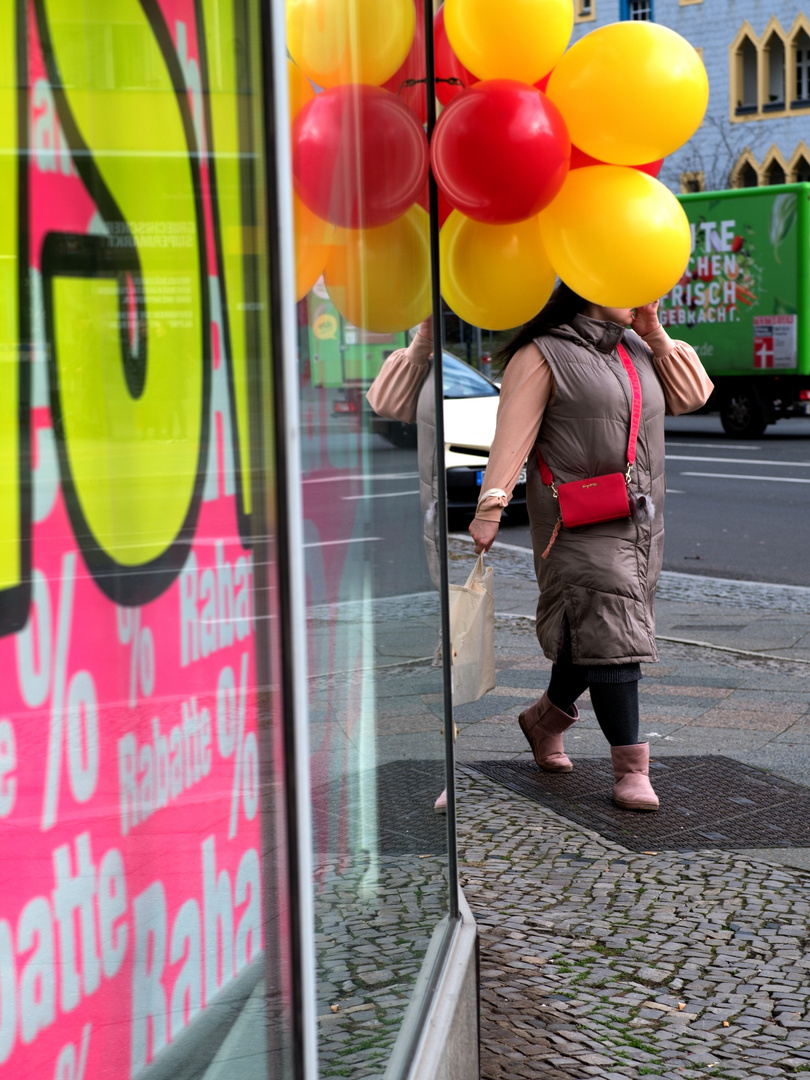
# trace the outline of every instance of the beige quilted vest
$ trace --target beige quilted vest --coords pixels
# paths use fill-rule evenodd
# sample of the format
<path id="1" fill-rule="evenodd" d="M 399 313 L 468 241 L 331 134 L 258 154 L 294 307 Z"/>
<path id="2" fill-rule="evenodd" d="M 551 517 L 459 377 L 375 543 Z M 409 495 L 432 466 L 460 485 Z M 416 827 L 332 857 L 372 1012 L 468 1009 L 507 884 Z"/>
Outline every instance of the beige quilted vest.
<path id="1" fill-rule="evenodd" d="M 530 456 L 527 480 L 527 498 L 540 597 L 537 608 L 537 637 L 546 656 L 555 661 L 560 647 L 563 613 L 569 617 L 573 662 L 581 665 L 600 665 L 656 661 L 654 595 L 662 563 L 665 484 L 664 465 L 664 393 L 648 347 L 633 332 L 578 315 L 571 323 L 535 340 L 554 375 L 554 392 L 539 429 L 537 444 L 557 483 L 625 470 L 631 403 L 630 382 L 615 348 L 620 339 L 634 362 L 642 387 L 643 409 L 630 488 L 652 498 L 656 511 L 653 521 L 641 524 L 629 519 L 570 530 L 562 528 L 546 560 L 539 556 L 545 550 L 558 517 L 558 503 L 541 481 L 535 453 Z"/>

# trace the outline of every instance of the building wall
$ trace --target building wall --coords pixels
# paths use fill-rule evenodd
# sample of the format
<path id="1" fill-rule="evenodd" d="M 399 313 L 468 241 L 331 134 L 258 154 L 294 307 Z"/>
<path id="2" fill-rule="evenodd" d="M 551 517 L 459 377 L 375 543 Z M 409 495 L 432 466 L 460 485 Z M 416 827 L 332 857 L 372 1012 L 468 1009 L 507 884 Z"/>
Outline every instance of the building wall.
<path id="1" fill-rule="evenodd" d="M 773 160 L 780 161 L 788 180 L 805 179 L 800 154 L 810 163 L 810 152 L 803 141 L 810 142 L 810 108 L 791 109 L 795 76 L 789 40 L 803 18 L 800 3 L 750 0 L 732 0 L 728 3 L 698 0 L 653 0 L 653 20 L 678 32 L 701 52 L 710 82 L 710 100 L 703 124 L 690 141 L 666 160 L 659 178 L 676 193 L 685 189 L 684 182 L 691 177 L 707 190 L 745 185 L 737 172 L 746 161 L 750 162 L 760 184 L 767 182 L 767 167 Z M 735 62 L 735 47 L 748 32 L 758 49 L 759 105 L 767 101 L 767 63 L 763 47 L 773 29 L 780 29 L 786 41 L 786 111 L 774 114 L 762 109 L 740 116 L 736 114 L 738 95 L 731 99 L 731 67 Z M 598 27 L 622 18 L 623 0 L 591 0 L 592 18 L 577 17 L 572 42 Z M 742 79 L 741 73 L 734 72 L 737 83 Z M 810 34 L 810 23 L 804 25 Z"/>

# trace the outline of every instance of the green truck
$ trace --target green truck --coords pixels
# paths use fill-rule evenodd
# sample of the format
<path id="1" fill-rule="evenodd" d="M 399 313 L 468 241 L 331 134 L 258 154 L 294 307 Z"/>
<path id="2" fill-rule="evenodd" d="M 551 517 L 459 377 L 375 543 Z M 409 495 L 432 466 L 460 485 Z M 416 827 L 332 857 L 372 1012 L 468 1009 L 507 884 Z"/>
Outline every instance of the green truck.
<path id="1" fill-rule="evenodd" d="M 684 276 L 662 300 L 658 314 L 670 335 L 689 342 L 696 349 L 716 388 L 708 407 L 719 410 L 724 432 L 736 438 L 758 438 L 769 424 L 786 417 L 807 416 L 810 403 L 810 182 L 766 187 L 679 195 L 692 229 L 692 254 Z"/>

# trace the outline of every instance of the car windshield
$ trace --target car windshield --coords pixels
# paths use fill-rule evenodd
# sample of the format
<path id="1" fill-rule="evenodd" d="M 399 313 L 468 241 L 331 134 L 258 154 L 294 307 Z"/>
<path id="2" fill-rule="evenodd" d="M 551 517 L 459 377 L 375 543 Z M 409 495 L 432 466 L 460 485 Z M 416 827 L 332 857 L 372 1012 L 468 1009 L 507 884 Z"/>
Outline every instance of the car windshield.
<path id="1" fill-rule="evenodd" d="M 450 353 L 443 351 L 443 394 L 445 399 L 479 398 L 498 395 L 498 389 L 476 370 L 466 363 Z"/>

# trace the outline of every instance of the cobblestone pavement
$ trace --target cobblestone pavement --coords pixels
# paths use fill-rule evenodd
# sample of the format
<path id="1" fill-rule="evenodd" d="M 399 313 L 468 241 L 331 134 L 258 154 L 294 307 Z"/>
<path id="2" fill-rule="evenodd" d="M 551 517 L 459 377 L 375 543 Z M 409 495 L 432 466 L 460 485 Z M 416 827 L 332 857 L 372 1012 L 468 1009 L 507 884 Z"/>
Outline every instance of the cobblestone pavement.
<path id="1" fill-rule="evenodd" d="M 481 936 L 482 1080 L 534 1080 L 705 1077 L 747 1078 L 790 1077 L 810 1072 L 810 873 L 810 851 L 772 849 L 633 852 L 470 770 L 465 762 L 529 758 L 516 715 L 546 687 L 550 665 L 538 652 L 531 619 L 536 594 L 529 552 L 501 549 L 492 553 L 496 587 L 496 688 L 481 701 L 457 710 L 460 875 Z M 641 690 L 642 732 L 655 756 L 719 753 L 810 787 L 810 691 L 808 590 L 662 574 L 658 597 L 661 664 L 645 667 Z M 582 719 L 564 738 L 576 768 L 577 757 L 608 757 L 586 693 L 580 701 Z M 451 571 L 461 577 L 470 561 L 461 541 L 452 546 Z M 716 648 L 683 644 L 665 638 L 706 640 Z"/>
<path id="2" fill-rule="evenodd" d="M 459 835 L 462 882 L 481 934 L 482 1080 L 526 1080 L 530 1078 L 659 1078 L 706 1077 L 742 1078 L 793 1077 L 810 1070 L 810 875 L 730 853 L 711 851 L 636 854 L 581 828 L 461 767 L 459 777 Z"/>

